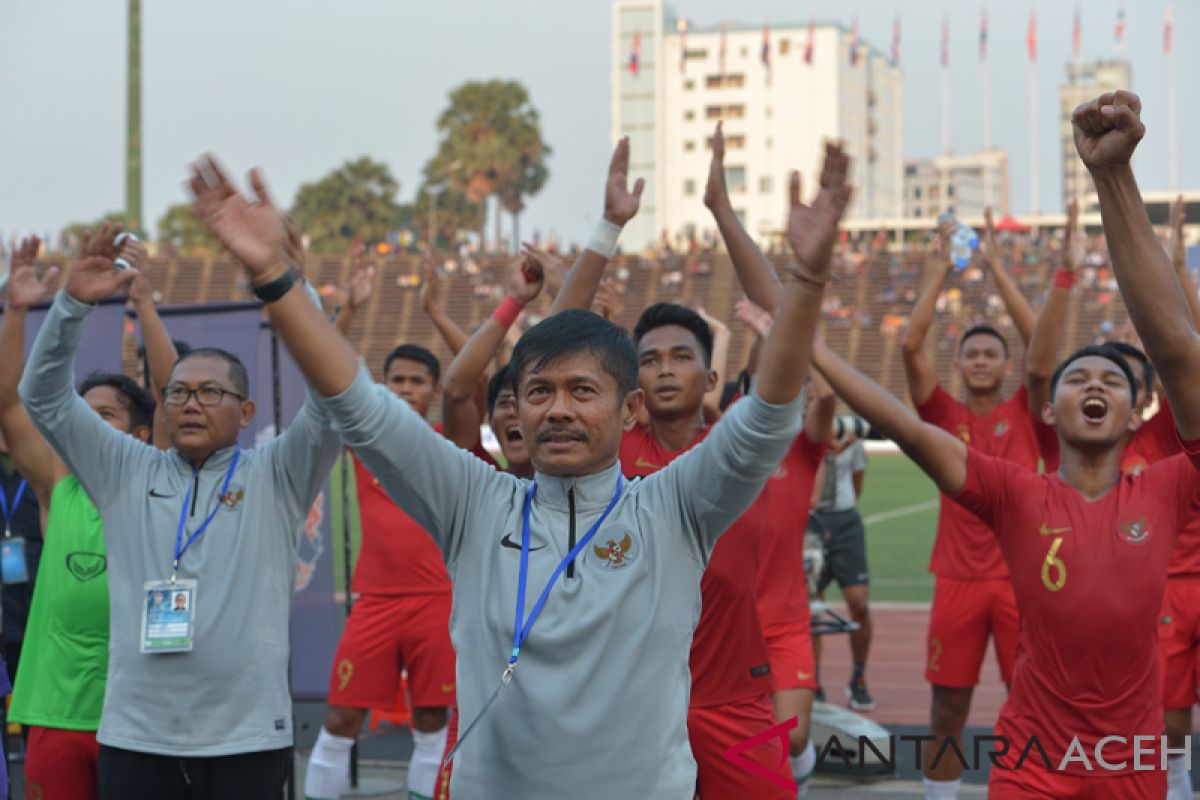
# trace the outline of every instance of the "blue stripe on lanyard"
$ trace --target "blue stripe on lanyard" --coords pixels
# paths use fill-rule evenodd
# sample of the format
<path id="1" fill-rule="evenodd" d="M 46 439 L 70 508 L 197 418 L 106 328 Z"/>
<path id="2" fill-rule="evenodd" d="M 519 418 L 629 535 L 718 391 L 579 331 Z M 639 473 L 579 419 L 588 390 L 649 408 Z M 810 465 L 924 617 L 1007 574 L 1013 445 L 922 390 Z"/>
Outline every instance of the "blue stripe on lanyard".
<path id="1" fill-rule="evenodd" d="M 530 519 L 532 502 L 536 492 L 536 481 L 531 482 L 523 508 L 522 546 L 517 592 L 514 630 L 514 644 L 508 663 L 510 668 L 516 665 L 519 655 L 520 649 L 530 632 L 536 619 L 541 612 L 555 583 L 570 562 L 574 560 L 592 539 L 616 505 L 622 493 L 623 485 L 623 476 L 618 475 L 617 487 L 612 499 L 601 516 L 590 528 L 585 535 L 556 567 L 527 619 L 522 623 L 524 611 L 530 543 Z"/>
<path id="2" fill-rule="evenodd" d="M 186 544 L 182 543 L 193 486 L 189 485 L 181 511 L 178 525 L 172 574 L 172 581 L 176 576 L 180 559 L 187 550 L 205 531 L 221 508 L 222 500 L 227 493 L 231 480 L 240 458 L 240 445 L 235 453 L 222 485 L 217 504 L 200 525 L 189 537 Z M 197 471 L 193 467 L 193 478 Z"/>
<path id="3" fill-rule="evenodd" d="M 3 514 L 6 534 L 11 533 L 11 523 L 22 500 L 27 486 L 27 480 L 22 478 L 20 482 L 10 511 L 4 490 L 0 487 L 0 510 Z"/>

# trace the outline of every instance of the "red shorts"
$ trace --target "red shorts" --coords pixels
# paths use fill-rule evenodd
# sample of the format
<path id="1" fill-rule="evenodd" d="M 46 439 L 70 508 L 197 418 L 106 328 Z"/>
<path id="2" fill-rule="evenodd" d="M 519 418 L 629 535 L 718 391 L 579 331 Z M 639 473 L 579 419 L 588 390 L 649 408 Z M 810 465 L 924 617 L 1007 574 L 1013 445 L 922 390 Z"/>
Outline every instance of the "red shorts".
<path id="1" fill-rule="evenodd" d="M 449 800 L 450 794 L 450 784 L 453 768 L 453 763 L 440 767 L 434 789 L 433 800 Z M 443 764 L 451 749 L 456 745 L 459 722 L 458 707 L 454 706 L 451 711 L 446 740 L 446 745 L 443 755 Z"/>
<path id="2" fill-rule="evenodd" d="M 402 670 L 407 669 L 412 706 L 418 708 L 446 707 L 455 704 L 456 660 L 449 634 L 451 594 L 445 593 L 395 596 L 363 595 L 353 606 L 335 653 L 328 704 L 351 708 L 390 708 L 395 704 Z"/>
<path id="3" fill-rule="evenodd" d="M 1166 772 L 1159 770 L 1130 772 L 1107 776 L 1101 775 L 1093 777 L 1047 770 L 1034 751 L 1034 757 L 1027 760 L 1019 770 L 1002 770 L 993 765 L 990 771 L 988 800 L 1028 800 L 1032 798 L 1039 800 L 1161 800 L 1166 796 L 1167 782 Z"/>
<path id="4" fill-rule="evenodd" d="M 80 731 L 32 726 L 27 726 L 28 734 L 25 764 L 25 797 L 52 800 L 60 798 L 75 800 L 94 800 L 98 797 L 99 749 L 95 731 Z"/>
<path id="5" fill-rule="evenodd" d="M 815 664 L 810 624 L 807 618 L 801 621 L 764 626 L 763 633 L 767 646 L 771 673 L 774 680 L 774 689 L 778 691 L 801 688 L 816 689 Z"/>
<path id="6" fill-rule="evenodd" d="M 1197 688 L 1200 684 L 1200 586 L 1200 576 L 1169 577 L 1167 582 L 1160 622 L 1158 642 L 1163 684 L 1163 703 L 1166 710 L 1188 709 L 1197 702 Z"/>
<path id="7" fill-rule="evenodd" d="M 971 688 L 978 684 L 981 666 L 987 647 L 989 636 L 993 636 L 1002 679 L 1005 684 L 1010 684 L 1019 634 L 1019 615 L 1010 578 L 967 580 L 939 576 L 936 580 L 927 641 L 926 680 L 931 684 L 953 688 Z"/>
<path id="8" fill-rule="evenodd" d="M 733 763 L 723 754 L 732 747 L 776 727 L 773 706 L 768 697 L 762 697 L 703 708 L 691 707 L 688 713 L 688 732 L 693 755 L 697 763 L 697 793 L 704 800 L 731 798 L 754 798 L 758 800 L 793 800 L 797 794 L 788 759 L 788 735 L 773 736 L 760 744 L 741 753 L 741 757 L 793 786 L 790 791 L 741 765 Z"/>

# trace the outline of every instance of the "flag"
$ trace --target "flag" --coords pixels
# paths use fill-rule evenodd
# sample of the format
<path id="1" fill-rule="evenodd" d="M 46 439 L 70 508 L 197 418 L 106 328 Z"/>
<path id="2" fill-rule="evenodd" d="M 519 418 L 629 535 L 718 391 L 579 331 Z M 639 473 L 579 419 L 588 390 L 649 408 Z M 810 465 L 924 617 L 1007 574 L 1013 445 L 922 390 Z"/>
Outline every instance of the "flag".
<path id="1" fill-rule="evenodd" d="M 855 16 L 852 21 L 850 50 L 849 57 L 851 66 L 857 66 L 858 62 L 858 27 L 857 16 Z"/>
<path id="2" fill-rule="evenodd" d="M 981 21 L 979 39 L 979 53 L 981 62 L 987 60 L 988 30 L 988 20 L 986 7 L 984 8 L 981 15 Z"/>
<path id="3" fill-rule="evenodd" d="M 1170 55 L 1172 47 L 1173 23 L 1173 15 L 1172 6 L 1168 4 L 1165 11 L 1164 30 L 1164 53 Z"/>
<path id="4" fill-rule="evenodd" d="M 770 49 L 769 28 L 769 24 L 764 24 L 761 51 L 761 60 L 764 66 L 769 70 L 770 68 Z"/>
<path id="5" fill-rule="evenodd" d="M 725 26 L 722 26 L 719 47 L 719 74 L 724 75 L 725 71 L 727 46 L 727 30 Z"/>
<path id="6" fill-rule="evenodd" d="M 1077 3 L 1074 13 L 1074 19 L 1072 41 L 1072 47 L 1073 59 L 1078 63 L 1081 58 L 1081 9 Z"/>
<path id="7" fill-rule="evenodd" d="M 811 65 L 813 62 L 815 33 L 815 24 L 810 22 L 807 40 L 804 52 L 804 60 L 807 65 Z"/>
<path id="8" fill-rule="evenodd" d="M 634 33 L 628 66 L 631 74 L 636 77 L 639 71 L 640 47 L 640 33 Z"/>
<path id="9" fill-rule="evenodd" d="M 941 65 L 944 68 L 949 66 L 949 37 L 948 20 L 944 15 L 943 20 L 941 40 Z"/>
<path id="10" fill-rule="evenodd" d="M 1115 28 L 1115 43 L 1119 51 L 1124 47 L 1124 39 L 1126 28 L 1126 8 L 1123 0 L 1118 9 L 1117 20 Z"/>
<path id="11" fill-rule="evenodd" d="M 892 58 L 893 64 L 898 66 L 900 62 L 901 30 L 901 21 L 898 11 L 894 20 L 892 44 Z"/>
<path id="12" fill-rule="evenodd" d="M 687 22 L 685 18 L 680 17 L 677 23 L 677 29 L 680 35 L 680 70 L 681 74 L 686 73 L 687 51 Z"/>
<path id="13" fill-rule="evenodd" d="M 1036 19 L 1036 14 L 1035 10 L 1031 9 L 1029 19 L 1027 37 L 1027 45 L 1030 61 L 1032 63 L 1036 63 L 1037 59 L 1037 42 Z"/>

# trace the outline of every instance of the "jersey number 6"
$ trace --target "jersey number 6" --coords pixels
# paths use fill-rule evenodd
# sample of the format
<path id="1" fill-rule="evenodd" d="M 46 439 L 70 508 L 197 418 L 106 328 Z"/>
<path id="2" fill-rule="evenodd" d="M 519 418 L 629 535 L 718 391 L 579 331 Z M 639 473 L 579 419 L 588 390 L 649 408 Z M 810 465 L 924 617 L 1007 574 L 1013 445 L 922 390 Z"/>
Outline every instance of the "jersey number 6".
<path id="1" fill-rule="evenodd" d="M 1042 582 L 1049 591 L 1056 592 L 1062 589 L 1065 584 L 1067 577 L 1066 567 L 1063 561 L 1056 556 L 1063 541 L 1063 537 L 1056 537 L 1041 566 L 1041 574 Z M 1054 578 L 1052 579 L 1052 569 Z"/>

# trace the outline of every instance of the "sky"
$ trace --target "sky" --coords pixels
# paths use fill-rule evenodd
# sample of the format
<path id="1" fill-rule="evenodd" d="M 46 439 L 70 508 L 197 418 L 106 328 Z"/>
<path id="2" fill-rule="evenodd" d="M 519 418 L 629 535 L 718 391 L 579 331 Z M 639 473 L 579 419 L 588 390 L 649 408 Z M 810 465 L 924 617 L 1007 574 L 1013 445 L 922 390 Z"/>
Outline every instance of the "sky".
<path id="1" fill-rule="evenodd" d="M 549 183 L 527 206 L 521 231 L 585 241 L 600 214 L 610 142 L 611 13 L 609 0 L 324 0 L 207 0 L 203 4 L 142 0 L 144 207 L 153 223 L 169 205 L 186 199 L 182 184 L 188 163 L 205 150 L 215 152 L 238 177 L 260 165 L 280 203 L 289 205 L 299 184 L 316 180 L 351 158 L 366 155 L 386 163 L 401 183 L 400 199 L 410 201 L 437 140 L 434 124 L 454 86 L 471 79 L 510 78 L 524 83 L 541 115 L 544 139 L 552 146 Z M 51 232 L 123 207 L 126 0 L 5 0 L 0 6 L 0 201 L 0 236 Z M 1012 208 L 1019 214 L 1030 210 L 1029 71 L 1025 41 L 1030 7 L 1036 8 L 1038 29 L 1039 207 L 1051 213 L 1061 209 L 1057 89 L 1071 54 L 1073 3 L 1063 0 L 1014 3 L 937 0 L 848 0 L 832 18 L 829 4 L 800 0 L 677 0 L 672 7 L 700 27 L 729 20 L 753 26 L 858 20 L 861 37 L 889 53 L 894 17 L 901 15 L 904 82 L 904 151 L 906 158 L 935 156 L 940 148 L 940 41 L 943 14 L 950 23 L 952 150 L 967 153 L 981 146 L 978 41 L 980 11 L 988 8 L 994 144 L 1009 150 Z M 1162 46 L 1165 0 L 1136 0 L 1127 10 L 1127 51 L 1149 131 L 1136 163 L 1143 191 L 1168 189 L 1166 60 Z M 1200 128 L 1194 75 L 1200 74 L 1200 49 L 1190 43 L 1200 31 L 1200 3 L 1177 0 L 1174 10 L 1180 131 Z M 1119 0 L 1083 1 L 1083 60 L 1112 56 Z M 1180 187 L 1200 189 L 1200 151 L 1181 136 Z"/>

